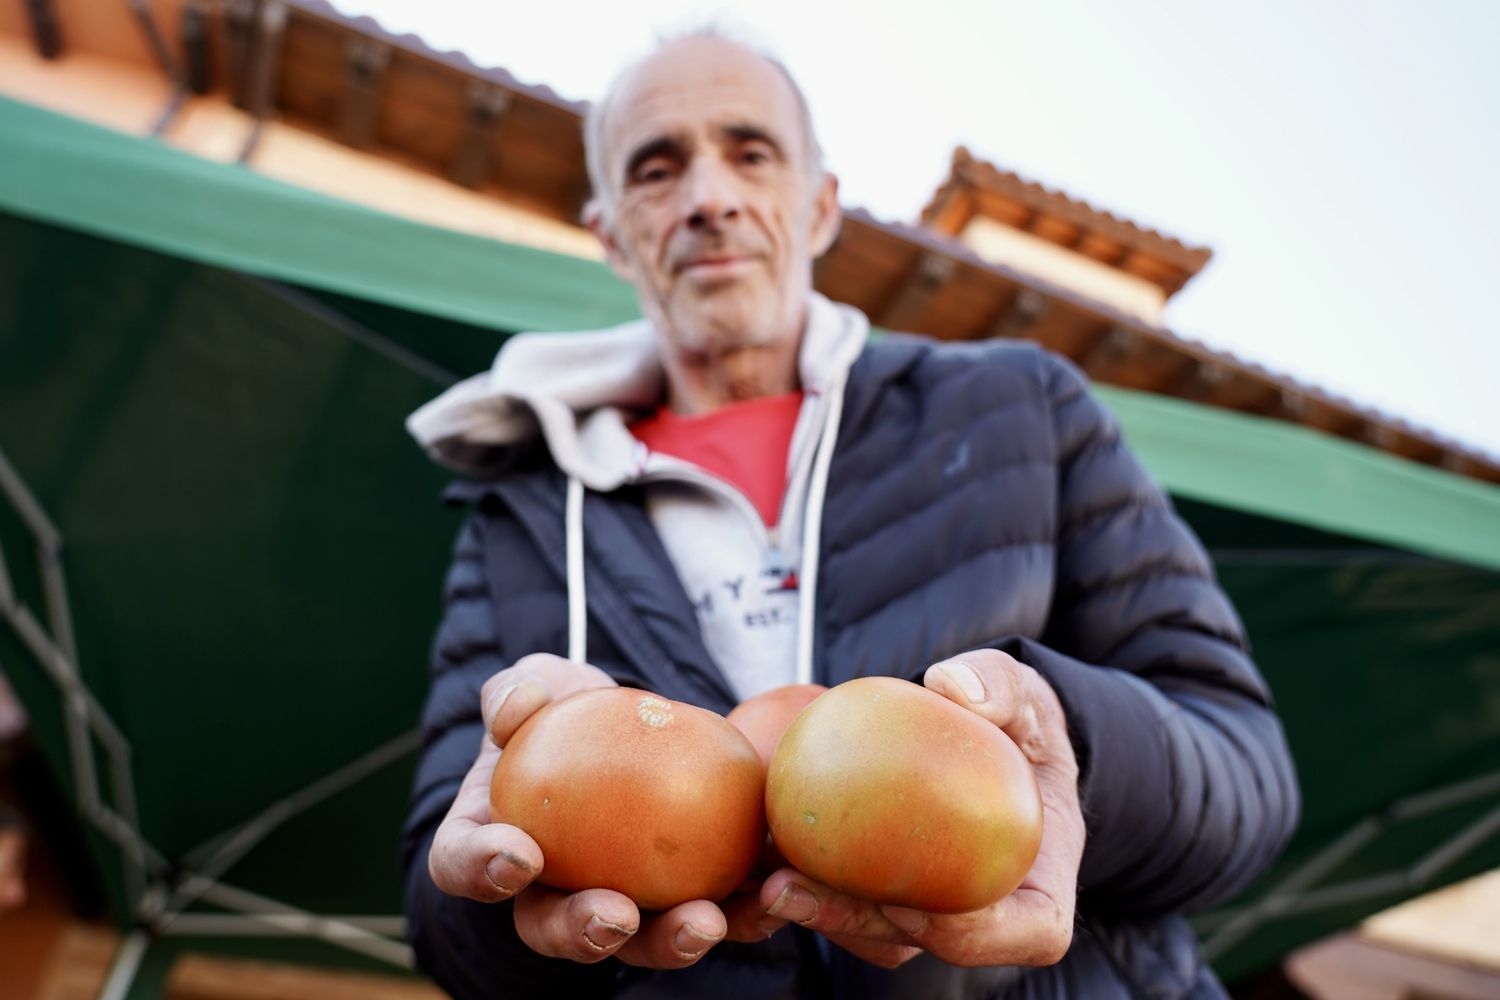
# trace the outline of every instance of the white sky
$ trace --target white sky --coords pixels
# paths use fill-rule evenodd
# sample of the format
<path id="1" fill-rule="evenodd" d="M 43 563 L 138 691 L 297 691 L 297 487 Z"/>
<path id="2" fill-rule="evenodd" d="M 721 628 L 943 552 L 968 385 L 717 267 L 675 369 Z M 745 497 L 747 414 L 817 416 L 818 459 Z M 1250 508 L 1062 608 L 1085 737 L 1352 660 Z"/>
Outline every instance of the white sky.
<path id="1" fill-rule="evenodd" d="M 648 48 L 656 35 L 716 19 L 781 55 L 803 85 L 845 202 L 894 221 L 912 221 L 945 174 L 954 145 L 1114 213 L 1216 251 L 1214 260 L 1167 308 L 1170 328 L 1500 456 L 1500 0 L 1259 0 L 1254 4 L 1169 0 L 867 0 L 863 2 L 639 0 L 627 3 L 544 0 L 511 4 L 449 0 L 334 0 L 348 14 L 369 13 L 392 31 L 415 31 L 434 47 L 455 49 L 571 98 L 594 99 L 623 62 Z"/>

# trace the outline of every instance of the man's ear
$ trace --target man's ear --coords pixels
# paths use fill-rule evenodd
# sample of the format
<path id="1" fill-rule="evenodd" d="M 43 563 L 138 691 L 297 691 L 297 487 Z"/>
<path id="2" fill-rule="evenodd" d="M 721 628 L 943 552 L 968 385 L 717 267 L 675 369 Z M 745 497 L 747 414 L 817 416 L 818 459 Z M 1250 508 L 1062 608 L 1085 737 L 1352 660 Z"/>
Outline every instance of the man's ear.
<path id="1" fill-rule="evenodd" d="M 815 259 L 823 255 L 832 245 L 838 234 L 842 220 L 842 210 L 838 198 L 838 180 L 834 174 L 825 172 L 814 196 L 813 214 L 810 244 L 811 255 Z"/>
<path id="2" fill-rule="evenodd" d="M 612 269 L 622 280 L 634 283 L 634 270 L 622 251 L 598 198 L 593 198 L 585 207 L 583 214 L 583 222 L 599 241 L 605 252 L 607 261 Z"/>

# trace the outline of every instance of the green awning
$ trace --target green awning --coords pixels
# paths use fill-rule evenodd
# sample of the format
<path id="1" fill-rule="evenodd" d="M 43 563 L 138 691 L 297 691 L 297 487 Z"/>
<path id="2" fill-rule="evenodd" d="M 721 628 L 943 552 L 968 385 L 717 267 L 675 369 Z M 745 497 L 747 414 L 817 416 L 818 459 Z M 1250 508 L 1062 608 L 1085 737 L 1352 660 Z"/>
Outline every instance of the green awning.
<path id="1" fill-rule="evenodd" d="M 1119 416 L 1132 446 L 1151 471 L 1173 494 L 1331 532 L 1492 569 L 1500 569 L 1500 487 L 1399 458 L 1347 440 L 1288 423 L 1142 392 L 1099 386 L 1098 393 Z"/>
<path id="2" fill-rule="evenodd" d="M 591 328 L 622 321 L 636 314 L 633 295 L 600 264 L 424 225 L 274 180 L 245 167 L 211 162 L 156 141 L 123 134 L 0 96 L 0 210 L 124 242 L 182 258 L 331 291 L 428 314 L 506 330 Z"/>
<path id="3" fill-rule="evenodd" d="M 0 209 L 187 259 L 506 332 L 591 328 L 634 316 L 633 293 L 599 264 L 423 225 L 266 178 L 249 169 L 210 162 L 154 141 L 115 132 L 0 97 Z M 1174 493 L 1433 555 L 1500 569 L 1500 489 L 1303 428 L 1144 393 L 1104 389 L 1134 445 L 1158 479 Z"/>

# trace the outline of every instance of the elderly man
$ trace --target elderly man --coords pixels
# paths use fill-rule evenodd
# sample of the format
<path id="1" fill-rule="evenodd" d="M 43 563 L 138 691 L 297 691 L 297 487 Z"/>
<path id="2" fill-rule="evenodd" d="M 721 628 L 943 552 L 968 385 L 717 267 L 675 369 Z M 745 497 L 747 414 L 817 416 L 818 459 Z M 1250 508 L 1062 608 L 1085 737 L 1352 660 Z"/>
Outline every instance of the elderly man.
<path id="1" fill-rule="evenodd" d="M 467 475 L 448 495 L 474 507 L 457 543 L 424 721 L 427 737 L 405 839 L 409 927 L 419 964 L 457 997 L 1193 997 L 1222 995 L 1179 913 L 1227 898 L 1270 863 L 1295 825 L 1298 797 L 1284 740 L 1235 618 L 1197 541 L 1121 443 L 1116 426 L 1068 363 L 1023 343 L 946 347 L 908 336 L 868 341 L 865 317 L 811 291 L 812 262 L 834 240 L 840 219 L 835 178 L 825 172 L 804 99 L 781 64 L 725 38 L 700 33 L 667 43 L 619 77 L 588 123 L 593 225 L 615 270 L 636 287 L 644 320 L 611 331 L 511 338 L 488 373 L 463 382 L 412 416 L 410 429 L 437 459 Z M 608 888 L 566 894 L 533 881 L 547 861 L 525 831 L 489 820 L 487 786 L 506 739 L 541 705 L 581 688 L 626 683 L 720 711 L 778 685 L 876 674 L 912 678 L 1007 732 L 1033 763 L 1043 795 L 1045 830 L 1038 860 L 1018 891 L 985 910 L 949 916 L 861 902 L 787 867 L 727 901 L 696 900 L 653 914 Z"/>

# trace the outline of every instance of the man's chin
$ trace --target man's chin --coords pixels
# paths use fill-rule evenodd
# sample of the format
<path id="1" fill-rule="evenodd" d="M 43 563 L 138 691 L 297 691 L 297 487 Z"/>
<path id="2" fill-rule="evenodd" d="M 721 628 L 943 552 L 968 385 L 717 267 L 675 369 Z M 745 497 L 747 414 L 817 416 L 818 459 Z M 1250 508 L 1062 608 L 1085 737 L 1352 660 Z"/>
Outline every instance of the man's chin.
<path id="1" fill-rule="evenodd" d="M 729 351 L 768 346 L 777 340 L 773 307 L 758 297 L 723 295 L 706 301 L 700 299 L 689 306 L 671 310 L 667 318 L 671 329 L 667 334 L 680 349 L 696 353 L 717 354 Z"/>

